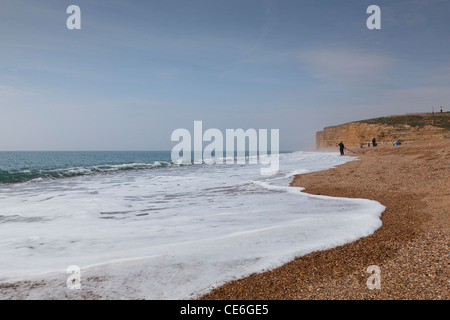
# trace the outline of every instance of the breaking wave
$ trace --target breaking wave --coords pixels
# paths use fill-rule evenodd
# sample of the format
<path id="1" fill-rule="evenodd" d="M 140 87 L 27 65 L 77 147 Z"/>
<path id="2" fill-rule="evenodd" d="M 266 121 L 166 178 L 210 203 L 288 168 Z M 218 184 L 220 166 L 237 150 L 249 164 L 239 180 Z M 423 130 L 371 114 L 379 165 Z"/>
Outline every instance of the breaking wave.
<path id="1" fill-rule="evenodd" d="M 105 165 L 85 166 L 66 168 L 42 169 L 33 169 L 11 170 L 6 171 L 4 170 L 0 170 L 0 184 L 11 183 L 16 183 L 32 181 L 40 181 L 48 179 L 57 179 L 89 175 L 100 174 L 104 174 L 121 171 L 144 170 L 174 166 L 174 163 L 166 161 L 155 161 L 151 163 L 137 163 L 123 164 Z"/>

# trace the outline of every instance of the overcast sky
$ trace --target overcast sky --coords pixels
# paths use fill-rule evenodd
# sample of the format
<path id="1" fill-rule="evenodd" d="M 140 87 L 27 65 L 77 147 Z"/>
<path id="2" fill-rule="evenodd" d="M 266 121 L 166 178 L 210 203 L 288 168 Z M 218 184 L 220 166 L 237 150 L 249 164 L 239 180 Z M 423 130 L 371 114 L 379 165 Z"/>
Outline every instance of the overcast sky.
<path id="1" fill-rule="evenodd" d="M 450 110 L 450 1 L 446 0 L 347 0 L 343 1 L 329 0 L 127 0 L 0 0 L 0 150 L 169 150 L 176 144 L 169 139 L 176 128 L 185 128 L 193 132 L 193 120 L 202 120 L 204 129 L 279 129 L 281 150 L 300 150 L 315 147 L 315 132 L 326 126 L 375 117 L 416 112 L 431 112 L 432 107 Z M 366 27 L 367 7 L 376 3 L 381 9 L 381 30 L 370 30 Z M 81 30 L 68 30 L 66 8 L 73 3 L 81 8 Z"/>

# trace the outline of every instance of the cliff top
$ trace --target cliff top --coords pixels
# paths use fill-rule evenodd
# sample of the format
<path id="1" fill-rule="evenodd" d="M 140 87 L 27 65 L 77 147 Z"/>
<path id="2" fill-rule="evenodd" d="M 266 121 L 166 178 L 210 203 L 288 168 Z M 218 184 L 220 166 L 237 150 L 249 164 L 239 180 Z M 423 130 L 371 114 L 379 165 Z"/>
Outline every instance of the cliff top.
<path id="1" fill-rule="evenodd" d="M 426 125 L 432 125 L 438 127 L 444 128 L 446 130 L 450 130 L 450 112 L 435 112 L 434 114 L 432 113 L 408 114 L 404 115 L 394 115 L 390 116 L 371 119 L 366 120 L 356 121 L 360 123 L 390 125 L 409 125 L 413 127 L 423 127 Z"/>

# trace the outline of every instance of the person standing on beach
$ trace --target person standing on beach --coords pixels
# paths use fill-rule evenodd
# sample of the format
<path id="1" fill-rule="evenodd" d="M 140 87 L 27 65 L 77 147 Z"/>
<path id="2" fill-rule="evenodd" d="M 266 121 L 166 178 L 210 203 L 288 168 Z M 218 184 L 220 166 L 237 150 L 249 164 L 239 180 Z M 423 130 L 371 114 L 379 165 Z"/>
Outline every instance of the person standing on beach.
<path id="1" fill-rule="evenodd" d="M 345 147 L 342 141 L 338 144 L 338 145 L 340 149 L 340 155 L 342 156 L 344 155 L 344 151 Z"/>

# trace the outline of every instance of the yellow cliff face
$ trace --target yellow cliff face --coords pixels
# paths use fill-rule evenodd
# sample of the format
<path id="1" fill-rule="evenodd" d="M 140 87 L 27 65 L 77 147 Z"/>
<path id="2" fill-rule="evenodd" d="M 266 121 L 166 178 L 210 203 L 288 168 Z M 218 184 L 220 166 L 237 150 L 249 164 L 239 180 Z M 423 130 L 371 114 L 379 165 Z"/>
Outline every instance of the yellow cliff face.
<path id="1" fill-rule="evenodd" d="M 368 146 L 374 137 L 378 143 L 388 143 L 392 144 L 398 141 L 409 141 L 448 138 L 449 136 L 448 124 L 450 119 L 450 113 L 446 113 L 434 115 L 429 114 L 425 114 L 402 116 L 393 116 L 387 117 L 348 123 L 342 125 L 326 127 L 323 130 L 316 133 L 316 148 L 334 147 L 342 140 L 346 146 Z"/>

